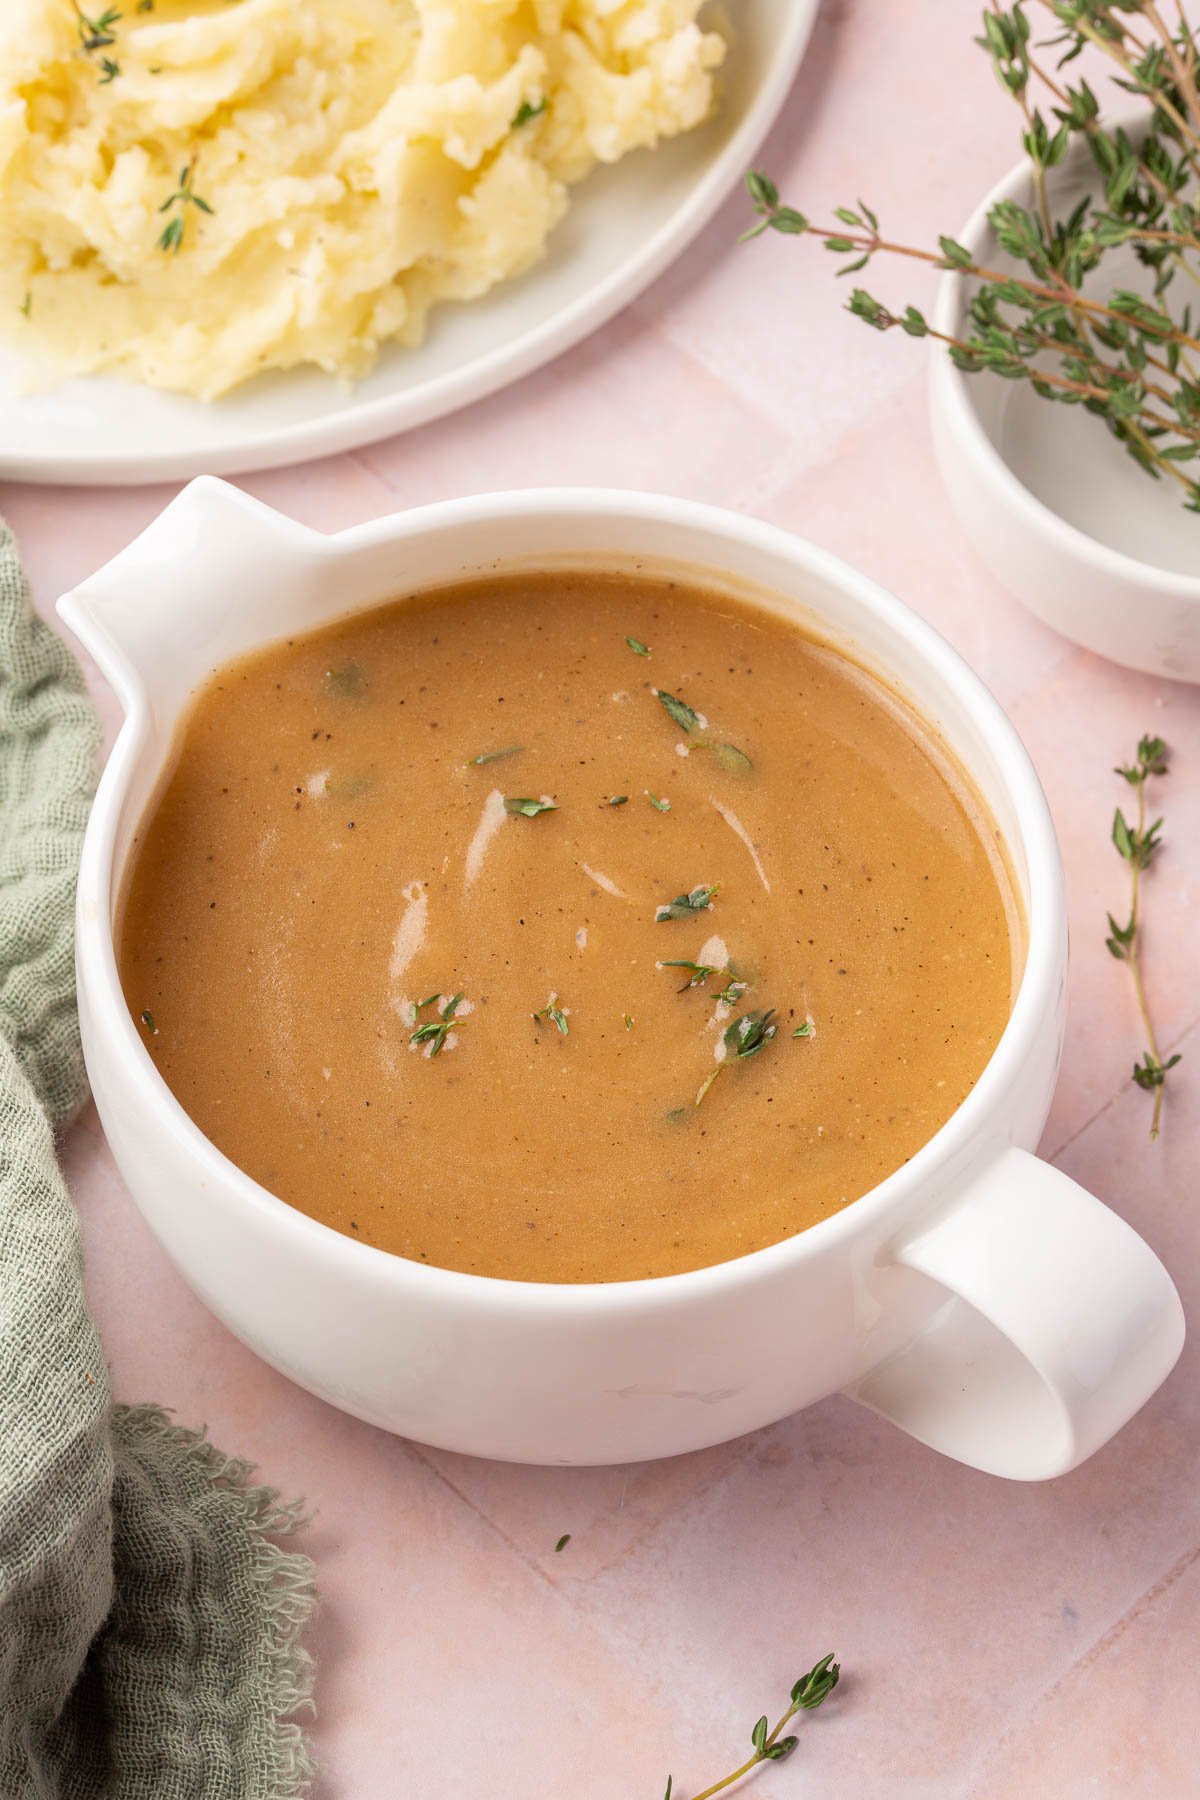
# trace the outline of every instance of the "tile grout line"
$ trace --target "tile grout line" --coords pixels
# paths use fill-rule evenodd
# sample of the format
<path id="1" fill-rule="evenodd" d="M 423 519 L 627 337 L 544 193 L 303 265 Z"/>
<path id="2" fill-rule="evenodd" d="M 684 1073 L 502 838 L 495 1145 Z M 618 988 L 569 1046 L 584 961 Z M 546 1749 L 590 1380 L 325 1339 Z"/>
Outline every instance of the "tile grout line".
<path id="1" fill-rule="evenodd" d="M 1145 1588 L 1122 1613 L 1094 1638 L 1070 1663 L 1064 1671 L 1039 1692 L 1033 1703 L 1023 1706 L 1021 1717 L 1026 1720 L 1035 1706 L 1040 1708 L 1049 1704 L 1077 1671 L 1087 1671 L 1121 1637 L 1129 1626 L 1151 1612 L 1200 1561 L 1200 1546 L 1196 1546 L 1180 1555 L 1158 1579 Z M 981 1752 L 970 1769 L 964 1774 L 964 1785 L 959 1791 L 959 1800 L 975 1800 L 975 1784 L 1009 1747 L 1019 1726 L 1020 1720 L 1006 1726 Z"/>

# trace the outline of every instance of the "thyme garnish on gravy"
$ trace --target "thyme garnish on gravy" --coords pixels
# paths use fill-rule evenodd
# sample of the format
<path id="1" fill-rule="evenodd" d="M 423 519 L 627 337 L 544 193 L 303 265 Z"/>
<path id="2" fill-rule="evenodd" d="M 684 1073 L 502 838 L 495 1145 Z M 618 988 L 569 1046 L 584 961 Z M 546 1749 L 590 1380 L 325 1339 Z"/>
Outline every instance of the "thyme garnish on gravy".
<path id="1" fill-rule="evenodd" d="M 673 901 L 660 905 L 655 912 L 655 922 L 664 922 L 675 919 L 692 917 L 707 910 L 719 889 L 719 883 L 708 886 L 698 886 L 686 893 L 677 895 Z"/>
<path id="2" fill-rule="evenodd" d="M 657 796 L 650 790 L 646 790 L 647 797 L 654 808 L 661 813 L 665 813 L 671 811 L 671 803 L 668 799 Z"/>
<path id="3" fill-rule="evenodd" d="M 647 646 L 639 640 L 631 636 L 627 636 L 624 641 L 634 653 L 642 657 L 649 657 L 650 652 Z"/>
<path id="4" fill-rule="evenodd" d="M 519 753 L 524 749 L 524 745 L 509 745 L 494 750 L 482 752 L 469 760 L 467 767 L 481 767 L 498 761 L 507 759 Z"/>
<path id="5" fill-rule="evenodd" d="M 749 1011 L 734 1019 L 721 1036 L 726 1052 L 725 1060 L 717 1063 L 698 1091 L 694 1104 L 699 1107 L 717 1077 L 731 1060 L 744 1061 L 758 1054 L 777 1034 L 778 1026 L 773 1023 L 775 1008 Z"/>
<path id="6" fill-rule="evenodd" d="M 545 799 L 505 796 L 504 807 L 510 813 L 530 818 L 547 811 L 558 810 L 557 803 Z"/>
<path id="7" fill-rule="evenodd" d="M 1113 843 L 1130 870 L 1131 885 L 1130 914 L 1124 927 L 1108 912 L 1109 935 L 1105 945 L 1113 956 L 1129 966 L 1148 1047 L 1133 1067 L 1132 1078 L 1141 1089 L 1155 1093 L 1150 1135 L 1153 1140 L 1159 1135 L 1165 1079 L 1168 1071 L 1182 1060 L 1178 1052 L 1163 1062 L 1144 987 L 1140 956 L 1141 922 L 1141 876 L 1148 870 L 1161 845 L 1162 817 L 1146 826 L 1145 786 L 1148 778 L 1165 776 L 1168 771 L 1167 748 L 1162 738 L 1142 736 L 1133 763 L 1115 769 L 1137 793 L 1136 821 L 1130 826 L 1119 807 L 1115 812 L 1112 831 Z"/>
<path id="8" fill-rule="evenodd" d="M 439 991 L 419 1002 L 413 1003 L 411 1023 L 414 1028 L 409 1042 L 413 1046 L 431 1045 L 426 1054 L 430 1059 L 439 1055 L 451 1030 L 462 1026 L 467 1021 L 456 1017 L 457 1010 L 464 997 L 464 991 L 460 990 L 443 1004 L 437 1017 L 420 1024 L 420 1015 L 427 1007 L 434 1006 L 443 998 Z"/>
<path id="9" fill-rule="evenodd" d="M 180 171 L 178 188 L 158 208 L 160 215 L 178 207 L 160 234 L 157 247 L 166 254 L 177 254 L 183 243 L 189 205 L 211 216 L 214 210 L 205 200 L 193 191 L 193 184 L 196 160 L 196 156 Z"/>
<path id="10" fill-rule="evenodd" d="M 565 1010 L 558 1004 L 558 995 L 552 992 L 545 1007 L 531 1014 L 536 1023 L 545 1019 L 554 1025 L 564 1038 L 569 1035 L 569 1027 Z"/>
<path id="11" fill-rule="evenodd" d="M 712 739 L 706 735 L 706 721 L 686 702 L 664 690 L 658 689 L 655 696 L 671 718 L 692 739 L 696 746 L 710 751 L 720 766 L 728 773 L 736 777 L 744 777 L 753 772 L 753 763 L 747 755 L 733 744 Z"/>

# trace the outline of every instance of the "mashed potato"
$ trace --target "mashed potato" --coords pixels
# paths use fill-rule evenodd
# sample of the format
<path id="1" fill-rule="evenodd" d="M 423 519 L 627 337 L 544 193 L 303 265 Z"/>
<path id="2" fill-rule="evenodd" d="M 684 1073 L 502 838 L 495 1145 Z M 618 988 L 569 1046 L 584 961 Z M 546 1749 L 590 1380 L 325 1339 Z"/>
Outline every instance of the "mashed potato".
<path id="1" fill-rule="evenodd" d="M 258 372 L 309 363 L 345 377 L 364 374 L 384 342 L 418 343 L 437 300 L 471 300 L 535 263 L 567 205 L 567 188 L 596 166 L 694 127 L 709 113 L 723 41 L 696 22 L 704 0 L 150 0 L 118 0 L 115 20 L 99 0 L 0 0 L 0 332 L 56 376 L 102 370 L 211 399 Z"/>

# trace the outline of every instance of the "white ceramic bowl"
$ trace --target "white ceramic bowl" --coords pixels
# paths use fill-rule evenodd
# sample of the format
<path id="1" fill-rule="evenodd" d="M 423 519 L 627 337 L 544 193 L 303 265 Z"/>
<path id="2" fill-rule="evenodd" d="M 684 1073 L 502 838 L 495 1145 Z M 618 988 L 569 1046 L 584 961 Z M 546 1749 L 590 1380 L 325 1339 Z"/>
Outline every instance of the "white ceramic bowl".
<path id="1" fill-rule="evenodd" d="M 1181 489 L 1169 480 L 1154 481 L 1136 466 L 1099 420 L 1081 409 L 1041 401 L 1026 383 L 960 373 L 940 345 L 933 344 L 930 399 L 936 458 L 955 510 L 984 559 L 1000 580 L 1040 618 L 1079 644 L 1124 665 L 1169 678 L 1200 682 L 1200 516 L 1183 510 Z M 990 193 L 958 236 L 980 264 L 1006 271 L 1018 268 L 997 245 L 987 215 L 1001 199 L 1030 203 L 1030 166 L 1023 162 Z M 972 282 L 966 277 L 947 273 L 940 285 L 932 321 L 938 330 L 962 337 Z M 1086 153 L 1076 149 L 1054 176 L 1055 210 L 1067 209 L 1100 184 Z M 1145 277 L 1130 255 L 1127 264 L 1108 256 L 1105 277 L 1117 268 L 1116 284 L 1144 290 Z"/>
<path id="2" fill-rule="evenodd" d="M 154 1232 L 196 1293 L 255 1351 L 316 1394 L 374 1423 L 436 1445 L 516 1461 L 599 1463 L 662 1456 L 732 1438 L 843 1388 L 930 1444 L 981 1468 L 1022 1479 L 1060 1474 L 1104 1442 L 1156 1388 L 1177 1358 L 1184 1330 L 1179 1300 L 1160 1262 L 1116 1215 L 1032 1155 L 1050 1102 L 1060 1048 L 1066 953 L 1063 876 L 1047 807 L 1027 755 L 1000 709 L 965 665 L 916 615 L 836 559 L 770 526 L 679 500 L 592 490 L 537 491 L 450 501 L 324 538 L 209 477 L 193 483 L 131 547 L 59 604 L 118 692 L 127 716 L 98 792 L 83 854 L 77 910 L 80 1016 L 95 1099 L 120 1169 Z M 409 1262 L 343 1236 L 284 1204 L 235 1168 L 194 1126 L 161 1079 L 122 1000 L 112 926 L 134 832 L 170 753 L 178 716 L 198 683 L 228 657 L 390 597 L 495 570 L 589 562 L 689 571 L 761 599 L 854 653 L 908 695 L 970 771 L 1004 834 L 1029 915 L 1029 954 L 1009 1026 L 975 1089 L 942 1130 L 897 1173 L 840 1213 L 786 1242 L 701 1271 L 637 1282 L 559 1286 L 478 1277 Z"/>

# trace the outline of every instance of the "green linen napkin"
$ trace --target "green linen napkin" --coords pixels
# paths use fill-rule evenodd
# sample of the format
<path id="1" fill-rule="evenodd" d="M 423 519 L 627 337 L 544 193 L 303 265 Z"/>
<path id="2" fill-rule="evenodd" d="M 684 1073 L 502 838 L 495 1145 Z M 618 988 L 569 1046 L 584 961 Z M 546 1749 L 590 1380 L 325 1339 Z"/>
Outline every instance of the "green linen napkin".
<path id="1" fill-rule="evenodd" d="M 249 1486 L 250 1464 L 221 1455 L 200 1433 L 180 1429 L 156 1406 L 114 1406 L 100 1342 L 83 1297 L 80 1226 L 56 1164 L 53 1133 L 70 1119 L 87 1094 L 74 1002 L 73 911 L 77 864 L 93 786 L 98 730 L 77 666 L 63 642 L 33 614 L 12 536 L 0 520 L 0 1796 L 8 1800 L 290 1800 L 308 1790 L 313 1764 L 295 1713 L 307 1705 L 312 1667 L 299 1637 L 313 1606 L 312 1564 L 267 1540 L 294 1531 L 302 1521 L 270 1488 Z"/>

